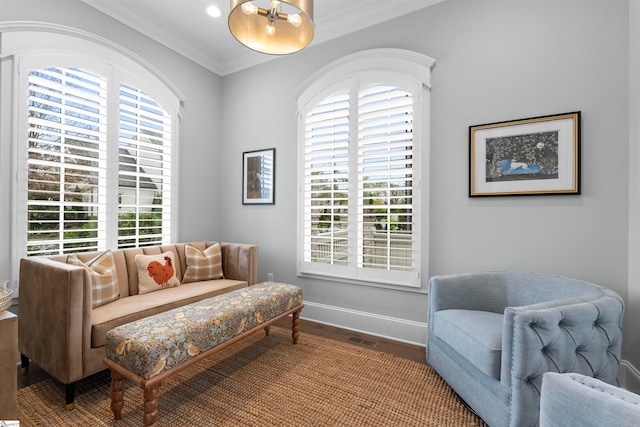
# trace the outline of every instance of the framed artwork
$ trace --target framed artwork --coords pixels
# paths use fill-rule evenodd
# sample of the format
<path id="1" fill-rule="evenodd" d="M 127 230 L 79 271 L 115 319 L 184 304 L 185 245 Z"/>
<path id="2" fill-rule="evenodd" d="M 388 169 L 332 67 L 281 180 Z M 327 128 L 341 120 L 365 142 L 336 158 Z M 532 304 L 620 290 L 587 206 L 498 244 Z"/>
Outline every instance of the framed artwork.
<path id="1" fill-rule="evenodd" d="M 470 172 L 469 197 L 485 196 L 580 194 L 580 125 L 581 111 L 569 113 L 472 126 L 469 127 Z"/>
<path id="2" fill-rule="evenodd" d="M 243 153 L 243 192 L 242 196 L 243 204 L 275 204 L 275 148 L 262 150 L 252 151 Z"/>

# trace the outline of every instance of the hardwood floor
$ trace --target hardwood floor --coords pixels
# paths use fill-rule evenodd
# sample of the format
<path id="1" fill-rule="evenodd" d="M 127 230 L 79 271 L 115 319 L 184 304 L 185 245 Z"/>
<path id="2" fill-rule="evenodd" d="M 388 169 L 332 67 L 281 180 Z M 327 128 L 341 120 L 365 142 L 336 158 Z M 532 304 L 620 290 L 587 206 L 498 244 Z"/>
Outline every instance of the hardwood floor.
<path id="1" fill-rule="evenodd" d="M 366 347 L 415 361 L 421 363 L 426 363 L 425 348 L 420 346 L 404 343 L 362 333 L 301 319 L 300 324 L 300 332 L 317 335 L 332 339 Z M 17 371 L 18 381 L 18 388 L 22 388 L 27 386 L 48 379 L 49 375 L 32 361 L 29 365 L 28 374 L 23 376 L 19 365 Z M 291 326 L 291 318 L 289 317 L 276 322 L 276 325 L 288 328 Z"/>
<path id="2" fill-rule="evenodd" d="M 426 360 L 425 347 L 414 345 L 349 330 L 309 321 L 301 319 L 300 330 L 309 333 L 337 340 L 348 342 L 352 344 L 365 346 L 383 352 L 395 355 L 418 362 L 426 364 Z M 275 323 L 280 326 L 290 327 L 291 320 L 288 318 Z"/>

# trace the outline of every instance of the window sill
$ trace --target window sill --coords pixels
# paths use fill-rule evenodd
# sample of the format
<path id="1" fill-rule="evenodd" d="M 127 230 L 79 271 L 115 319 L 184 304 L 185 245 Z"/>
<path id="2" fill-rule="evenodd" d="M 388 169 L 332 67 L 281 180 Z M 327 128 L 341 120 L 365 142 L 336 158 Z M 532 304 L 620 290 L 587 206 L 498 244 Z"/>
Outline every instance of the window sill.
<path id="1" fill-rule="evenodd" d="M 418 287 L 392 284 L 388 283 L 360 280 L 350 278 L 334 276 L 324 274 L 304 272 L 298 272 L 297 276 L 301 278 L 306 278 L 327 281 L 359 286 L 380 288 L 420 294 L 428 294 L 428 284 L 422 284 Z"/>

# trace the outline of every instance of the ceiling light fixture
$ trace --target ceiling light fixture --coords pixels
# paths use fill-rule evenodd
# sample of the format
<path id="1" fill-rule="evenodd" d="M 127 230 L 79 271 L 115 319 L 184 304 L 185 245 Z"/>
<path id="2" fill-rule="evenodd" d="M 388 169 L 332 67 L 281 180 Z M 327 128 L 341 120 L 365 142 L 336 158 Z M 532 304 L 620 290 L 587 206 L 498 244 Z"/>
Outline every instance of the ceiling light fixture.
<path id="1" fill-rule="evenodd" d="M 293 53 L 306 47 L 314 37 L 313 10 L 313 0 L 254 0 L 230 0 L 230 6 L 231 10 L 228 21 L 229 28 L 234 37 L 241 43 L 253 50 L 263 53 L 277 55 Z"/>
<path id="2" fill-rule="evenodd" d="M 211 16 L 216 18 L 221 16 L 221 12 L 219 8 L 213 4 L 206 9 L 207 14 Z"/>

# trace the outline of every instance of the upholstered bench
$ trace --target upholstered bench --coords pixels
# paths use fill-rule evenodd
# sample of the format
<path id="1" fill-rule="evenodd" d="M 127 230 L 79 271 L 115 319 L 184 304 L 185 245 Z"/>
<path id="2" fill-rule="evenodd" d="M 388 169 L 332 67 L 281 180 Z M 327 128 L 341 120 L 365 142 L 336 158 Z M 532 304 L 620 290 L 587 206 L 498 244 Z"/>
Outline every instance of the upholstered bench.
<path id="1" fill-rule="evenodd" d="M 302 290 L 297 286 L 280 283 L 265 282 L 210 298 L 117 327 L 107 332 L 105 364 L 111 369 L 111 408 L 116 420 L 121 418 L 121 411 L 124 405 L 124 378 L 128 378 L 144 390 L 144 426 L 155 425 L 157 419 L 158 395 L 161 383 L 164 379 L 260 329 L 265 329 L 267 336 L 271 324 L 281 318 L 292 315 L 292 343 L 297 344 L 300 311 L 303 307 Z"/>

